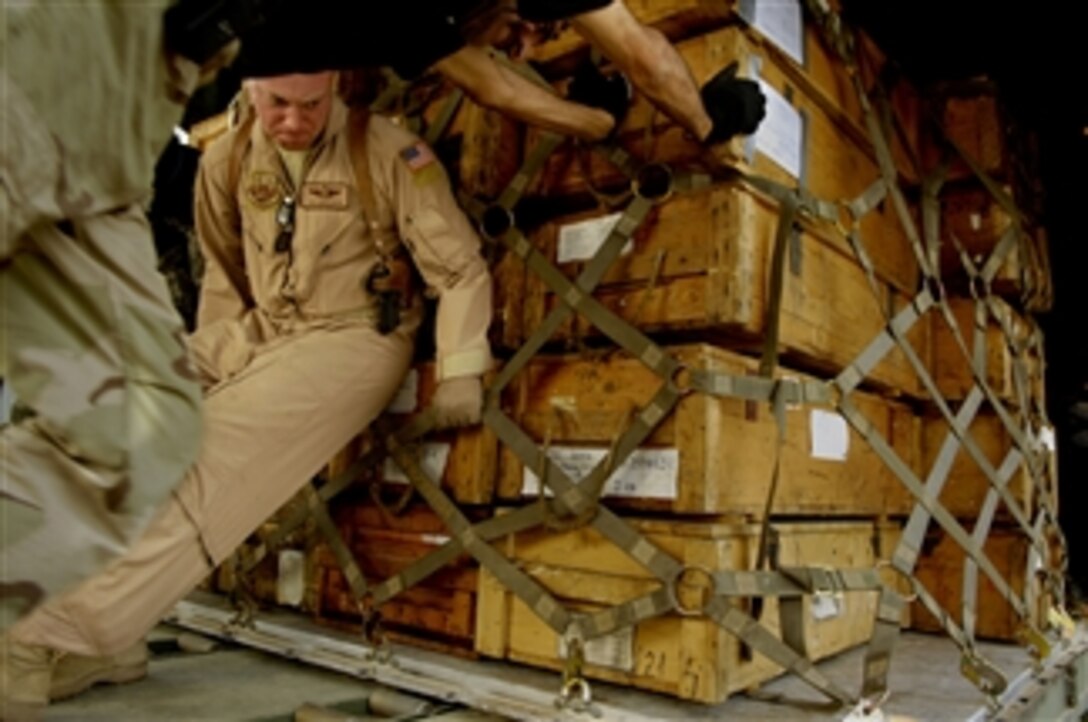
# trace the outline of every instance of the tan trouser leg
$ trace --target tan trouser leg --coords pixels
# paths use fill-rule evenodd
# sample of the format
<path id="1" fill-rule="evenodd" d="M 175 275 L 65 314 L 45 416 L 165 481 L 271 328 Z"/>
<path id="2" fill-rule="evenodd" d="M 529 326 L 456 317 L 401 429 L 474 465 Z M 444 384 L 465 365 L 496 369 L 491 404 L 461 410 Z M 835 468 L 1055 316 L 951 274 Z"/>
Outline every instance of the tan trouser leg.
<path id="1" fill-rule="evenodd" d="M 245 371 L 210 391 L 205 400 L 205 439 L 197 462 L 176 491 L 178 502 L 171 502 L 127 554 L 73 592 L 47 604 L 11 629 L 16 640 L 85 655 L 116 654 L 140 639 L 166 612 L 211 570 L 204 552 L 217 564 L 318 471 L 332 455 L 375 418 L 391 399 L 410 362 L 411 343 L 401 334 L 382 337 L 369 328 L 308 331 L 258 355 Z"/>
<path id="2" fill-rule="evenodd" d="M 101 569 L 134 541 L 196 457 L 199 441 L 200 390 L 182 338 L 182 324 L 159 273 L 147 223 L 138 207 L 74 221 L 66 228 L 43 224 L 28 231 L 0 266 L 0 373 L 31 416 L 0 430 L 0 454 L 5 468 L 0 477 L 0 549 L 5 563 L 0 567 L 0 600 L 18 595 L 28 600 L 67 589 Z"/>

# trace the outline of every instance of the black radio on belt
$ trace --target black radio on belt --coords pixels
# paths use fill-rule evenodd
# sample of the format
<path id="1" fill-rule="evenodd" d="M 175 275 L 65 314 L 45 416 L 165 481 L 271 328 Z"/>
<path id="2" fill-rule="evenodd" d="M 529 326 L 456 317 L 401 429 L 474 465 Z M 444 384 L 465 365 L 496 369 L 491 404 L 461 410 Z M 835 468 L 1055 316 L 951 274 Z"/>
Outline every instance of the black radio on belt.
<path id="1" fill-rule="evenodd" d="M 278 0 L 178 0 L 164 12 L 165 39 L 167 47 L 199 65 L 203 65 L 224 47 L 264 21 L 270 9 Z"/>
<path id="2" fill-rule="evenodd" d="M 379 260 L 371 269 L 364 283 L 366 291 L 376 296 L 378 304 L 378 331 L 383 335 L 393 332 L 400 324 L 400 311 L 410 302 L 412 295 L 412 268 L 409 262 L 400 256 Z"/>

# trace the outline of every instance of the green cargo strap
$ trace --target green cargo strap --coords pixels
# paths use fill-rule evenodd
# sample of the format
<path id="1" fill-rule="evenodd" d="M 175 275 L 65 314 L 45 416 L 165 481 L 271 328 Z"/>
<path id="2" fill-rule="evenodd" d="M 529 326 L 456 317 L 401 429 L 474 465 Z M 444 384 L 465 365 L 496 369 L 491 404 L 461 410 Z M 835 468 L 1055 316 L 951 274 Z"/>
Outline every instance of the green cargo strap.
<path id="1" fill-rule="evenodd" d="M 712 396 L 758 402 L 770 402 L 777 394 L 781 394 L 783 401 L 788 405 L 807 404 L 826 404 L 831 402 L 831 390 L 828 382 L 819 380 L 771 379 L 754 376 L 742 376 L 701 369 L 694 369 L 689 372 L 689 385 L 693 390 Z"/>
<path id="2" fill-rule="evenodd" d="M 849 398 L 843 397 L 839 403 L 840 411 L 855 430 L 864 438 L 892 471 L 948 534 L 969 554 L 977 558 L 981 569 L 1018 614 L 1023 615 L 1025 611 L 1021 602 L 1014 594 L 998 570 L 953 516 L 937 502 L 928 498 L 925 487 L 870 422 L 853 404 Z M 893 560 L 896 567 L 906 574 L 912 573 L 917 554 L 921 548 L 924 527 L 912 528 L 908 527 L 904 532 Z"/>
<path id="3" fill-rule="evenodd" d="M 325 503 L 319 496 L 311 483 L 304 487 L 307 507 L 335 557 L 356 601 L 362 605 L 368 590 L 367 582 L 354 556 L 345 543 L 339 531 L 331 518 Z"/>
<path id="4" fill-rule="evenodd" d="M 459 88 L 455 88 L 443 105 L 439 113 L 422 138 L 427 145 L 434 146 L 443 136 L 454 118 L 464 99 L 464 91 Z"/>
<path id="5" fill-rule="evenodd" d="M 518 568 L 492 546 L 477 535 L 472 525 L 460 510 L 420 466 L 415 456 L 397 442 L 396 437 L 390 437 L 387 443 L 391 456 L 404 472 L 412 484 L 460 543 L 462 548 L 527 604 L 542 620 L 560 634 L 569 626 L 570 617 L 565 608 L 545 589 L 531 577 Z"/>

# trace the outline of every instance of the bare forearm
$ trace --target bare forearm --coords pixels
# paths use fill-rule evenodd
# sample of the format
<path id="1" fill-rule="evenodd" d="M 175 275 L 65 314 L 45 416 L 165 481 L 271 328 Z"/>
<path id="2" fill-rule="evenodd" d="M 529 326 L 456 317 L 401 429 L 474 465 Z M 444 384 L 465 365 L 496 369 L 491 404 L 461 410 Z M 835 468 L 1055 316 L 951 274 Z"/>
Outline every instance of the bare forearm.
<path id="1" fill-rule="evenodd" d="M 636 88 L 659 108 L 701 140 L 709 134 L 713 124 L 704 107 L 695 81 L 682 57 L 659 31 L 641 24 L 630 12 L 621 0 L 616 0 L 607 7 L 577 16 L 571 20 L 575 28 L 626 74 Z"/>
<path id="2" fill-rule="evenodd" d="M 482 48 L 468 46 L 436 63 L 435 68 L 479 104 L 499 111 L 532 125 L 589 140 L 598 140 L 609 134 L 613 126 L 613 119 L 607 112 L 568 101 L 523 77 L 513 70 L 500 64 Z"/>

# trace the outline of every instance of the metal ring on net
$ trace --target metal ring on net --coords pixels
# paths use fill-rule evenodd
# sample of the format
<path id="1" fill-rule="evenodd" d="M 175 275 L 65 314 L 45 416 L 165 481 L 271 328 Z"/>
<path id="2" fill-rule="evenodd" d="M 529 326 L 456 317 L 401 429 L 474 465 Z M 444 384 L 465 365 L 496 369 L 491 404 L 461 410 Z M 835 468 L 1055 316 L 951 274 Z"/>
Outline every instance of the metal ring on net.
<path id="1" fill-rule="evenodd" d="M 708 568 L 700 565 L 687 565 L 680 568 L 672 579 L 667 583 L 666 590 L 675 611 L 682 616 L 693 617 L 699 617 L 706 616 L 706 609 L 717 594 L 717 582 L 712 571 Z M 704 599 L 701 607 L 687 607 L 681 601 L 678 591 L 678 587 L 682 580 L 691 572 L 701 575 L 710 583 L 703 587 L 709 589 L 713 592 Z"/>
<path id="2" fill-rule="evenodd" d="M 674 175 L 671 167 L 663 163 L 652 163 L 640 168 L 632 182 L 632 191 L 638 196 L 646 200 L 657 203 L 664 202 L 672 195 L 674 188 Z"/>
<path id="3" fill-rule="evenodd" d="M 874 567 L 875 570 L 879 572 L 882 568 L 886 567 L 890 569 L 899 576 L 907 581 L 911 589 L 914 590 L 915 581 L 914 578 L 903 572 L 892 564 L 891 560 L 878 560 Z M 915 590 L 912 594 L 904 598 L 904 601 L 909 604 L 919 600 L 919 593 Z"/>
<path id="4" fill-rule="evenodd" d="M 482 235 L 489 241 L 493 242 L 498 240 L 515 225 L 515 218 L 512 210 L 500 204 L 496 203 L 489 206 L 482 213 L 480 226 Z"/>

